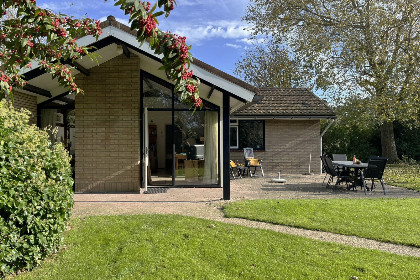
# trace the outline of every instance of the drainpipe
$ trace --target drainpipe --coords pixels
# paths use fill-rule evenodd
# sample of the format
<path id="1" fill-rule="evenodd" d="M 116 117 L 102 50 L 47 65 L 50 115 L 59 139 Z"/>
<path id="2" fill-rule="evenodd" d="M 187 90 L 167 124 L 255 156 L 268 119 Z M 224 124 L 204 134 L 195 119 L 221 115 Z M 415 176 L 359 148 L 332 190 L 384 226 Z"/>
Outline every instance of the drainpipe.
<path id="1" fill-rule="evenodd" d="M 322 156 L 322 151 L 323 137 L 325 133 L 326 133 L 333 123 L 334 123 L 335 119 L 330 119 L 330 121 L 326 128 L 323 131 L 320 136 L 320 156 Z M 322 166 L 321 164 L 320 170 L 320 174 L 322 174 Z"/>

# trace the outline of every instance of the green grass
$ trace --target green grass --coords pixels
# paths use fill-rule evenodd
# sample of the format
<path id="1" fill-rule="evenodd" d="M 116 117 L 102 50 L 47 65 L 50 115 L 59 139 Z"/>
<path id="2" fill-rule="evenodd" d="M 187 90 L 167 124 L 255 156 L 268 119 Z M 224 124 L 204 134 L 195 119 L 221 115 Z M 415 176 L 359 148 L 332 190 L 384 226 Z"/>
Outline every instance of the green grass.
<path id="1" fill-rule="evenodd" d="M 314 199 L 294 200 L 264 200 L 240 201 L 227 205 L 224 210 L 226 216 L 248 219 L 309 229 L 325 231 L 368 238 L 392 243 L 409 245 L 420 247 L 420 199 L 330 199 L 326 200 Z"/>
<path id="2" fill-rule="evenodd" d="M 392 185 L 396 186 L 403 187 L 415 190 L 420 191 L 420 164 L 411 164 L 413 165 L 405 164 L 390 164 L 385 167 L 384 179 L 386 183 Z"/>
<path id="3" fill-rule="evenodd" d="M 312 240 L 261 229 L 255 229 L 187 217 L 167 215 L 89 217 L 83 220 L 72 220 L 72 228 L 65 236 L 66 248 L 31 272 L 22 273 L 15 279 L 175 279 L 353 279 L 410 279 L 414 279 L 420 275 L 419 258 L 399 256 L 393 254 Z"/>

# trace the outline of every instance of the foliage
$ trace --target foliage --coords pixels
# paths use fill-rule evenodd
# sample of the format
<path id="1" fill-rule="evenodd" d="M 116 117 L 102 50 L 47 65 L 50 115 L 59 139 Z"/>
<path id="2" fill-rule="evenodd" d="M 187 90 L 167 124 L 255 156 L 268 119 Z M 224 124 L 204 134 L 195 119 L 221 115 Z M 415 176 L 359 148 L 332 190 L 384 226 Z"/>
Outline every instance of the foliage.
<path id="1" fill-rule="evenodd" d="M 268 41 L 263 43 L 253 45 L 248 49 L 246 50 L 245 54 L 241 59 L 243 60 L 237 62 L 234 72 L 243 80 L 258 87 L 310 87 L 309 83 L 306 78 L 311 76 L 307 73 L 306 74 L 307 69 L 300 68 L 297 56 L 292 58 L 288 50 L 272 42 Z"/>
<path id="2" fill-rule="evenodd" d="M 347 235 L 351 235 L 398 244 L 402 244 L 420 247 L 420 215 L 420 198 L 413 199 L 330 199 L 326 200 L 316 199 L 272 200 L 256 200 L 235 202 L 226 206 L 224 210 L 227 217 L 234 217 L 304 228 L 325 231 Z"/>
<path id="3" fill-rule="evenodd" d="M 361 106 L 366 102 L 365 99 L 355 98 L 349 98 L 341 105 L 335 107 L 334 109 L 338 117 L 333 124 L 328 130 L 323 137 L 323 151 L 330 156 L 335 153 L 341 153 L 346 154 L 350 157 L 355 155 L 363 161 L 367 161 L 370 155 L 381 155 L 380 134 L 379 124 L 375 119 L 371 117 L 371 108 Z M 420 160 L 420 140 L 417 135 L 420 133 L 420 128 L 414 124 L 396 122 L 394 126 L 397 154 L 403 159 Z M 322 124 L 322 130 L 329 124 L 325 120 Z"/>
<path id="4" fill-rule="evenodd" d="M 323 137 L 323 152 L 327 154 L 331 157 L 334 154 L 346 154 L 350 158 L 354 155 L 361 160 L 366 162 L 371 155 L 381 155 L 380 138 L 380 134 L 378 125 L 374 119 L 370 118 L 370 112 L 368 107 L 361 107 L 365 100 L 356 98 L 349 98 L 344 104 L 334 108 L 337 118 L 333 124 L 328 130 Z M 325 128 L 328 123 L 323 121 L 321 131 Z"/>
<path id="5" fill-rule="evenodd" d="M 407 1 L 403 0 L 374 0 L 370 1 L 356 0 L 333 1 L 327 0 L 307 0 L 303 1 L 287 0 L 274 1 L 252 0 L 244 19 L 253 25 L 254 36 L 272 36 L 274 42 L 291 50 L 294 57 L 299 57 L 303 67 L 313 70 L 314 79 L 318 88 L 325 91 L 338 101 L 353 96 L 365 99 L 362 106 L 372 108 L 371 118 L 375 119 L 380 125 L 382 132 L 381 140 L 384 154 L 393 160 L 397 159 L 392 133 L 392 122 L 397 120 L 402 121 L 419 121 L 420 99 L 420 35 L 420 15 L 420 0 Z"/>
<path id="6" fill-rule="evenodd" d="M 384 179 L 386 183 L 392 185 L 396 186 L 403 187 L 415 190 L 420 191 L 420 164 L 416 163 L 410 161 L 409 163 L 391 164 L 386 167 L 384 175 Z"/>
<path id="7" fill-rule="evenodd" d="M 29 115 L 27 111 L 16 111 L 3 100 L 0 104 L 0 238 L 0 276 L 22 269 L 30 269 L 39 264 L 43 258 L 57 250 L 62 240 L 62 233 L 66 228 L 73 202 L 72 195 L 72 187 L 73 181 L 71 177 L 70 159 L 62 144 L 50 145 L 48 133 L 28 124 Z"/>
<path id="8" fill-rule="evenodd" d="M 89 48 L 77 46 L 76 38 L 88 35 L 92 35 L 97 38 L 102 32 L 99 22 L 87 18 L 80 20 L 64 15 L 58 15 L 36 6 L 36 0 L 8 0 L 1 2 L 0 9 L 2 16 L 0 27 L 0 63 L 1 67 L 0 74 L 0 98 L 12 96 L 13 88 L 22 88 L 25 84 L 23 77 L 19 74 L 22 69 L 31 68 L 32 64 L 36 64 L 59 80 L 60 85 L 75 93 L 83 93 L 83 90 L 78 87 L 74 79 L 72 68 L 66 65 L 89 53 Z M 152 8 L 150 2 L 135 0 L 115 0 L 117 5 L 128 14 L 132 29 L 137 31 L 137 38 L 140 43 L 148 41 L 152 50 L 157 54 L 163 54 L 162 62 L 168 78 L 175 81 L 175 89 L 183 101 L 195 108 L 202 106 L 198 93 L 199 80 L 192 78 L 192 71 L 188 71 L 192 57 L 189 52 L 190 46 L 186 46 L 186 38 L 173 34 L 160 31 L 157 27 L 158 22 L 157 18 L 165 13 L 167 17 L 175 4 L 175 0 L 158 0 Z M 155 12 L 157 6 L 164 10 Z"/>
<path id="9" fill-rule="evenodd" d="M 415 279 L 419 274 L 418 258 L 401 256 L 394 254 L 318 241 L 261 229 L 256 229 L 188 217 L 169 215 L 134 215 L 130 216 L 113 216 L 89 217 L 82 220 L 72 220 L 72 230 L 66 233 L 67 248 L 33 271 L 19 275 L 16 279 L 280 279 Z"/>

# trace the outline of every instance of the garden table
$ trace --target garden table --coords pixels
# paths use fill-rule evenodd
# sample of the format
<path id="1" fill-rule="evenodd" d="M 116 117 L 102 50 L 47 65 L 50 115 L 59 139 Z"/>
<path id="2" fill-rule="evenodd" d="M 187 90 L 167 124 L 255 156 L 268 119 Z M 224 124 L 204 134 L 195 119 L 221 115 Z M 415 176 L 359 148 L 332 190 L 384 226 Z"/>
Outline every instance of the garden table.
<path id="1" fill-rule="evenodd" d="M 353 184 L 352 188 L 353 186 L 354 190 L 357 186 L 360 186 L 364 188 L 365 194 L 367 190 L 368 190 L 365 184 L 363 184 L 364 180 L 364 177 L 363 170 L 367 168 L 369 164 L 365 163 L 361 163 L 357 164 L 353 163 L 353 161 L 332 161 L 333 165 L 333 166 L 346 168 L 349 169 L 354 169 Z"/>

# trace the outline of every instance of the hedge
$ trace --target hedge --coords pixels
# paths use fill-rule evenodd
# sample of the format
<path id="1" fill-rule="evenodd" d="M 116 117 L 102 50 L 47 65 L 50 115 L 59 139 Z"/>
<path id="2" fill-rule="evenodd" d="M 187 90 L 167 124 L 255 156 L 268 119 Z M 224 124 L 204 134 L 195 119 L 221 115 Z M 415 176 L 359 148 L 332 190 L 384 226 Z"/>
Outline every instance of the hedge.
<path id="1" fill-rule="evenodd" d="M 31 269 L 39 264 L 42 259 L 59 249 L 62 241 L 62 234 L 66 227 L 70 217 L 73 200 L 72 188 L 73 182 L 71 174 L 70 157 L 61 143 L 52 144 L 47 132 L 28 124 L 30 113 L 26 110 L 16 110 L 4 100 L 0 102 L 0 240 L 0 278 L 23 269 Z"/>

